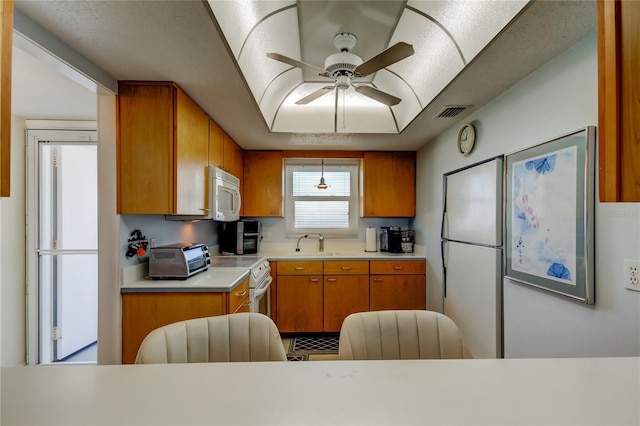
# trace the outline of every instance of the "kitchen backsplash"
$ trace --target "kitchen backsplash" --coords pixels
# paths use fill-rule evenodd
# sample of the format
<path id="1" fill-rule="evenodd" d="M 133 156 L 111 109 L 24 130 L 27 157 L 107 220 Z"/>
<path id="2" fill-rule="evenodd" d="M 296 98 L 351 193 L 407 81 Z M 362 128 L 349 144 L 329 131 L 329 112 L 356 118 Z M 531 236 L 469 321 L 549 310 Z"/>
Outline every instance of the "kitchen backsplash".
<path id="1" fill-rule="evenodd" d="M 163 245 L 181 242 L 192 242 L 205 243 L 211 246 L 219 244 L 218 231 L 218 222 L 207 220 L 195 222 L 167 221 L 163 215 L 121 215 L 120 236 L 121 255 L 120 262 L 122 268 L 148 261 L 148 255 L 127 258 L 126 255 L 132 231 L 139 230 L 148 239 L 155 239 L 157 245 Z M 414 219 L 404 218 L 393 218 L 363 219 L 359 220 L 358 236 L 354 238 L 339 238 L 342 243 L 360 242 L 364 244 L 366 228 L 371 227 L 379 228 L 383 226 L 399 226 L 403 229 L 411 229 Z M 281 243 L 295 240 L 286 236 L 286 226 L 284 218 L 255 218 L 261 222 L 263 239 L 263 243 Z"/>
<path id="2" fill-rule="evenodd" d="M 192 242 L 205 243 L 208 245 L 218 245 L 218 240 L 217 223 L 210 220 L 206 220 L 194 222 L 170 221 L 165 220 L 164 215 L 121 215 L 120 228 L 120 238 L 121 256 L 120 260 L 121 268 L 148 261 L 148 255 L 140 257 L 136 256 L 127 259 L 126 254 L 132 232 L 137 229 L 148 239 L 155 239 L 157 246 L 183 242 Z"/>

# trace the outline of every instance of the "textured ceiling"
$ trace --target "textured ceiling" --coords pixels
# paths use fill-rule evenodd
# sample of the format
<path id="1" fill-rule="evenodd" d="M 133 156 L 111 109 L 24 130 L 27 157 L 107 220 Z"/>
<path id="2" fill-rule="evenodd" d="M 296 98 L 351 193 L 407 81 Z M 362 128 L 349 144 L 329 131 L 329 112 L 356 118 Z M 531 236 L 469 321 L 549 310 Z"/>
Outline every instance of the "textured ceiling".
<path id="1" fill-rule="evenodd" d="M 189 93 L 221 127 L 245 149 L 338 149 L 361 150 L 416 150 L 451 126 L 463 121 L 464 117 L 494 98 L 533 71 L 595 30 L 595 1 L 538 1 L 531 4 L 503 31 L 400 134 L 329 134 L 271 133 L 219 30 L 206 1 L 21 1 L 17 0 L 16 9 L 118 80 L 173 80 Z M 316 40 L 312 29 L 332 18 L 322 14 L 322 2 L 311 2 L 316 8 L 308 20 L 308 32 L 300 35 L 311 44 Z M 431 118 L 445 105 L 473 105 L 457 118 Z M 353 7 L 353 24 L 367 26 L 359 20 L 359 6 L 368 2 L 349 2 Z M 302 58 L 306 62 L 317 63 L 312 52 Z M 380 45 L 362 46 L 374 52 L 381 50 Z M 361 55 L 369 58 L 368 50 Z"/>

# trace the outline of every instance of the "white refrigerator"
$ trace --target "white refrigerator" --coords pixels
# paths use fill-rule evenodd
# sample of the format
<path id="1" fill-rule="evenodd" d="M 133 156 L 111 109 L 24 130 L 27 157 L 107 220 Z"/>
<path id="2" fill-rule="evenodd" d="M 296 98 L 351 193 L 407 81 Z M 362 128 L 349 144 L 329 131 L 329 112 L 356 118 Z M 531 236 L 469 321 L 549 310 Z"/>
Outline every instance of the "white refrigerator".
<path id="1" fill-rule="evenodd" d="M 456 323 L 462 332 L 465 345 L 474 358 L 499 358 L 503 357 L 502 294 L 503 269 L 502 263 L 503 177 L 503 157 L 498 157 L 444 174 L 444 193 L 441 238 L 443 273 L 444 313 Z"/>

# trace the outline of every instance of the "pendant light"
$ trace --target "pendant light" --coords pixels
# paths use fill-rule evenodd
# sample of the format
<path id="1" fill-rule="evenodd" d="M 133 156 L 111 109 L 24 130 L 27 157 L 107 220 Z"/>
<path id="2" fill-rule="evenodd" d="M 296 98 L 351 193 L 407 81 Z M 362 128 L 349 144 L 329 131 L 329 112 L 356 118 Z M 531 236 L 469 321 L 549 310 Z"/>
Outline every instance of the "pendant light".
<path id="1" fill-rule="evenodd" d="M 323 174 L 323 160 L 321 160 L 321 174 L 320 183 L 317 185 L 316 186 L 318 189 L 323 190 L 327 189 L 330 186 L 326 184 L 325 181 Z"/>

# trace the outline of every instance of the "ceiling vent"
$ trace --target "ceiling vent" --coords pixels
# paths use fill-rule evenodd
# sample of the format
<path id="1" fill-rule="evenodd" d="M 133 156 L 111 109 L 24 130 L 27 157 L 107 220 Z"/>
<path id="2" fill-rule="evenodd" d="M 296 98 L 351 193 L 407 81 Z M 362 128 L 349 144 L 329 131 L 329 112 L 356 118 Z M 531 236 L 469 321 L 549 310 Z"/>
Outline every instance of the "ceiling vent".
<path id="1" fill-rule="evenodd" d="M 449 118 L 458 116 L 462 111 L 466 110 L 470 106 L 463 106 L 465 105 L 459 106 L 460 105 L 456 106 L 446 106 L 444 107 L 433 116 L 433 118 Z"/>

